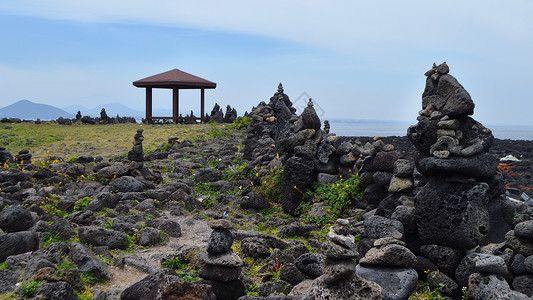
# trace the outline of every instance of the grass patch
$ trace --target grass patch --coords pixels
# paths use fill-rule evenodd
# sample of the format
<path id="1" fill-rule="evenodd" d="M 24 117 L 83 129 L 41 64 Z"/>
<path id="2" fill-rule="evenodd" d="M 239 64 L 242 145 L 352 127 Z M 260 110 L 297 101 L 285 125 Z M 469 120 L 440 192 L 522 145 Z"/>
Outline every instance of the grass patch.
<path id="1" fill-rule="evenodd" d="M 158 125 L 136 124 L 132 123 L 126 124 L 98 125 L 61 125 L 49 123 L 36 124 L 26 123 L 13 123 L 11 129 L 0 128 L 0 137 L 9 136 L 1 139 L 9 144 L 3 146 L 9 151 L 15 153 L 26 147 L 30 151 L 35 161 L 43 161 L 52 155 L 56 155 L 67 158 L 84 155 L 108 157 L 128 152 L 131 148 L 134 134 L 142 125 L 144 138 L 143 147 L 145 151 L 153 151 L 166 142 L 169 136 L 179 136 L 181 140 L 195 140 L 198 136 L 203 135 L 210 128 L 211 124 L 197 124 L 193 125 L 173 124 Z M 218 131 L 219 124 L 214 127 Z"/>

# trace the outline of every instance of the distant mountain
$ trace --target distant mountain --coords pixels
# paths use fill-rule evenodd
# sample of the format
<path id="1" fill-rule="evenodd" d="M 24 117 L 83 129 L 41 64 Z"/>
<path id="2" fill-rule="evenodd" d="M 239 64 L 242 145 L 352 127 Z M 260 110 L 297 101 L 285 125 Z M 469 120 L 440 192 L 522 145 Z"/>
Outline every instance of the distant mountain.
<path id="1" fill-rule="evenodd" d="M 54 120 L 60 117 L 67 118 L 73 118 L 73 115 L 63 110 L 53 106 L 44 104 L 35 103 L 28 100 L 21 100 L 19 101 L 7 106 L 0 109 L 0 118 L 10 118 L 10 117 L 23 119 L 30 120 L 35 120 L 38 118 L 42 120 Z"/>
<path id="2" fill-rule="evenodd" d="M 139 118 L 144 116 L 144 112 L 133 109 L 126 106 L 122 104 L 114 102 L 116 103 L 105 104 L 101 104 L 91 109 L 89 109 L 80 105 L 72 105 L 63 109 L 75 115 L 79 110 L 83 116 L 100 117 L 101 108 L 105 108 L 106 114 L 110 117 L 116 117 L 117 114 L 122 117 L 134 117 Z"/>

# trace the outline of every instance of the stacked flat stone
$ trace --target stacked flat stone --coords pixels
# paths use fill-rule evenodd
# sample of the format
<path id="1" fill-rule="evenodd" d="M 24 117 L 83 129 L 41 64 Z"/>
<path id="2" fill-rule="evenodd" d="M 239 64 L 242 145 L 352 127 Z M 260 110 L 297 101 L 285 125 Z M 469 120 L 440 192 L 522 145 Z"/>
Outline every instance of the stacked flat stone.
<path id="1" fill-rule="evenodd" d="M 354 241 L 354 236 L 350 234 L 350 231 L 348 227 L 349 221 L 345 219 L 338 219 L 335 225 L 333 225 L 327 235 L 327 239 L 322 248 L 323 253 L 326 257 L 323 267 L 323 281 L 327 284 L 333 284 L 339 281 L 352 279 L 355 273 L 355 267 L 356 265 L 354 260 L 358 255 L 358 253 Z"/>
<path id="2" fill-rule="evenodd" d="M 136 175 L 140 175 L 140 172 L 139 174 L 135 174 L 137 170 L 139 170 L 143 168 L 144 155 L 142 141 L 143 143 L 144 138 L 143 133 L 143 129 L 138 129 L 134 137 L 133 145 L 132 149 L 128 153 L 128 158 L 131 162 L 129 169 Z"/>
<path id="3" fill-rule="evenodd" d="M 406 243 L 392 237 L 379 238 L 374 242 L 373 247 L 367 251 L 356 268 L 356 275 L 368 280 L 378 283 L 382 289 L 382 294 L 384 299 L 408 299 L 411 294 L 415 289 L 418 282 L 418 273 L 411 267 L 416 259 L 415 255 L 408 249 Z"/>
<path id="4" fill-rule="evenodd" d="M 417 170 L 430 180 L 415 197 L 415 217 L 421 240 L 425 243 L 465 249 L 474 247 L 482 242 L 489 232 L 489 201 L 503 192 L 502 187 L 496 176 L 498 161 L 498 155 L 487 153 L 494 139 L 491 131 L 470 117 L 474 110 L 474 103 L 468 93 L 449 72 L 449 67 L 444 63 L 438 66 L 434 65 L 426 74 L 427 78 L 425 90 L 422 97 L 422 109 L 419 113 L 418 124 L 408 128 L 407 135 L 418 151 L 415 161 Z"/>
<path id="5" fill-rule="evenodd" d="M 23 165 L 27 165 L 32 163 L 31 161 L 32 155 L 30 154 L 28 149 L 21 149 L 15 157 L 16 162 Z"/>
<path id="6" fill-rule="evenodd" d="M 231 248 L 233 241 L 233 236 L 229 230 L 234 227 L 229 221 L 224 219 L 217 219 L 209 222 L 209 225 L 213 230 L 209 239 L 207 249 L 200 252 L 199 255 L 199 260 L 202 265 L 199 270 L 199 276 L 205 279 L 221 282 L 229 282 L 235 280 L 240 276 L 243 264 L 242 260 L 239 257 Z"/>
<path id="7" fill-rule="evenodd" d="M 400 175 L 404 177 L 408 177 L 404 180 L 400 179 L 400 176 L 394 176 L 400 173 L 395 170 L 395 163 L 398 159 L 398 155 L 394 149 L 393 144 L 385 144 L 380 137 L 374 137 L 373 142 L 364 145 L 356 144 L 352 150 L 352 153 L 357 154 L 358 158 L 354 166 L 360 176 L 360 181 L 361 185 L 364 189 L 363 198 L 363 204 L 366 204 L 367 210 L 376 208 L 382 200 L 389 195 L 389 187 L 393 178 L 396 183 L 391 191 L 395 193 L 403 192 L 412 188 L 412 180 L 410 174 Z"/>

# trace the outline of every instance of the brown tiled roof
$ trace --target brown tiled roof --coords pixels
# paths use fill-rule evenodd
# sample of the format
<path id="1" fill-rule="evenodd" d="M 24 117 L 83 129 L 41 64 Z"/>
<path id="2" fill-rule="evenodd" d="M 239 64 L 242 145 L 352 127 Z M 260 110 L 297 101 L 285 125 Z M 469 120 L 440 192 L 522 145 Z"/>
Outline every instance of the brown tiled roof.
<path id="1" fill-rule="evenodd" d="M 216 83 L 207 80 L 191 74 L 182 71 L 178 69 L 174 69 L 169 71 L 138 80 L 133 82 L 133 85 L 137 87 L 171 88 L 188 89 L 212 89 L 216 88 Z"/>

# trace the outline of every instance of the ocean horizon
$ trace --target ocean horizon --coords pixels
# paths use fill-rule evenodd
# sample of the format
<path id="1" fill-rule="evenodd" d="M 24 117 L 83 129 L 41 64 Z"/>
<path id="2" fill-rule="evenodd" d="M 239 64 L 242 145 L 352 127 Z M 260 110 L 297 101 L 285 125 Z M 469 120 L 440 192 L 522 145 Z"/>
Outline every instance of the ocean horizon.
<path id="1" fill-rule="evenodd" d="M 334 119 L 329 119 L 330 125 L 330 133 L 334 133 L 339 136 L 395 136 L 406 136 L 407 130 L 410 126 L 415 125 L 417 121 L 411 122 L 404 121 L 368 120 Z M 495 138 L 501 139 L 524 140 L 533 140 L 533 126 L 521 125 L 512 125 L 492 124 L 484 125 L 484 126 L 491 130 Z"/>

